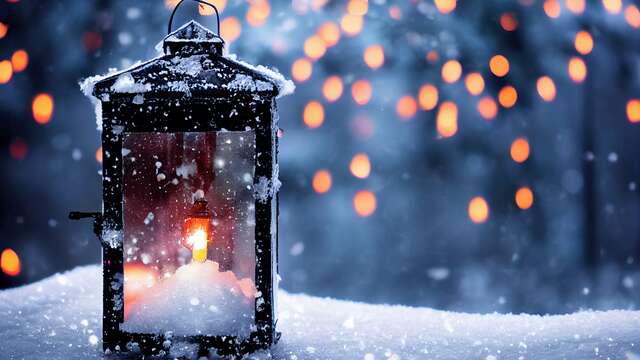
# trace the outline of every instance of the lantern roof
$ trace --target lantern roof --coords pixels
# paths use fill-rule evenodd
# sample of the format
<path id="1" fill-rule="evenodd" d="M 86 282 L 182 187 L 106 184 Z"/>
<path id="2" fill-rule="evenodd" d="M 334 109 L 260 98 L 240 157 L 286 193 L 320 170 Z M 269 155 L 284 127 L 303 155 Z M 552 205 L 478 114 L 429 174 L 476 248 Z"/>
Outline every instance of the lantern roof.
<path id="1" fill-rule="evenodd" d="M 190 21 L 167 36 L 163 42 L 164 54 L 145 62 L 138 63 L 127 69 L 85 79 L 80 85 L 85 95 L 107 101 L 112 97 L 132 97 L 141 94 L 148 98 L 174 96 L 206 98 L 217 97 L 228 97 L 238 94 L 252 94 L 267 98 L 283 96 L 292 93 L 295 87 L 292 81 L 286 79 L 279 72 L 261 65 L 255 66 L 239 60 L 235 55 L 222 55 L 222 46 L 224 42 L 220 37 L 195 21 Z"/>

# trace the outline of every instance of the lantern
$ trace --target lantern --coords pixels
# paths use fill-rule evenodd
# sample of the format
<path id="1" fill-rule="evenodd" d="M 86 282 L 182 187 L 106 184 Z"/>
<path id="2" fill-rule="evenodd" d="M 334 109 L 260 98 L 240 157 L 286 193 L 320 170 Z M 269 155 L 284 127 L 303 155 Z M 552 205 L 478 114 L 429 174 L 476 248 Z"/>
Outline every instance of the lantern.
<path id="1" fill-rule="evenodd" d="M 200 356 L 211 354 L 236 356 L 273 345 L 278 339 L 275 310 L 277 286 L 278 149 L 276 98 L 293 91 L 293 84 L 275 71 L 261 66 L 252 66 L 223 53 L 224 40 L 217 34 L 192 20 L 175 31 L 171 31 L 172 13 L 168 33 L 162 43 L 162 55 L 123 71 L 87 79 L 81 85 L 86 94 L 94 100 L 102 133 L 103 163 L 103 210 L 98 213 L 71 213 L 70 218 L 94 217 L 94 231 L 101 240 L 103 252 L 103 343 L 105 351 L 139 351 L 145 354 L 168 354 L 174 346 L 190 346 Z"/>

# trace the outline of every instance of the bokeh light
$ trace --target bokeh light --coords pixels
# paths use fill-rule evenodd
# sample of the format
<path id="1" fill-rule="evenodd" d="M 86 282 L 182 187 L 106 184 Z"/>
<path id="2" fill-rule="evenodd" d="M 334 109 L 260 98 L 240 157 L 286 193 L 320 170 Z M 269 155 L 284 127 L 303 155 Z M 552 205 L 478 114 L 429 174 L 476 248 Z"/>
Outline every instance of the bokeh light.
<path id="1" fill-rule="evenodd" d="M 486 120 L 491 120 L 496 117 L 498 112 L 498 108 L 496 103 L 494 99 L 490 96 L 484 96 L 479 100 L 477 105 L 477 109 L 480 115 Z"/>
<path id="2" fill-rule="evenodd" d="M 52 115 L 54 107 L 54 101 L 51 95 L 45 93 L 37 94 L 32 103 L 32 111 L 34 119 L 37 123 L 42 125 L 50 122 Z"/>
<path id="3" fill-rule="evenodd" d="M 444 63 L 441 70 L 442 79 L 448 83 L 453 83 L 459 80 L 461 76 L 462 72 L 462 68 L 460 63 L 456 60 L 452 59 Z"/>
<path id="4" fill-rule="evenodd" d="M 310 59 L 316 60 L 322 57 L 326 52 L 326 47 L 324 42 L 318 35 L 314 35 L 306 39 L 304 43 L 304 52 Z"/>
<path id="5" fill-rule="evenodd" d="M 444 14 L 448 14 L 454 11 L 458 2 L 455 0 L 434 0 L 434 3 L 436 7 L 440 12 Z"/>
<path id="6" fill-rule="evenodd" d="M 640 99 L 632 99 L 627 102 L 626 109 L 627 117 L 630 123 L 639 123 L 640 121 Z"/>
<path id="7" fill-rule="evenodd" d="M 494 55 L 490 60 L 489 64 L 491 72 L 496 76 L 503 77 L 507 75 L 509 71 L 510 67 L 509 61 L 505 56 L 501 55 Z"/>
<path id="8" fill-rule="evenodd" d="M 303 82 L 309 79 L 312 74 L 313 65 L 308 59 L 304 58 L 300 58 L 295 61 L 292 65 L 291 73 L 293 78 L 296 82 Z"/>
<path id="9" fill-rule="evenodd" d="M 592 50 L 594 46 L 594 42 L 592 37 L 590 33 L 586 31 L 579 31 L 576 35 L 574 40 L 574 44 L 576 51 L 583 55 L 589 54 Z"/>
<path id="10" fill-rule="evenodd" d="M 347 4 L 347 12 L 352 15 L 363 16 L 368 13 L 368 0 L 350 0 Z"/>
<path id="11" fill-rule="evenodd" d="M 27 68 L 29 59 L 28 54 L 25 50 L 21 49 L 14 52 L 11 58 L 12 67 L 14 72 L 17 73 L 24 71 Z"/>
<path id="12" fill-rule="evenodd" d="M 604 7 L 609 13 L 613 14 L 617 14 L 621 11 L 622 7 L 622 1 L 620 0 L 602 0 L 602 3 Z"/>
<path id="13" fill-rule="evenodd" d="M 340 24 L 341 28 L 346 35 L 351 37 L 359 34 L 362 30 L 364 21 L 362 16 L 353 15 L 349 14 L 345 14 L 342 18 Z"/>
<path id="14" fill-rule="evenodd" d="M 363 217 L 368 217 L 372 215 L 375 211 L 377 206 L 377 201 L 376 197 L 374 193 L 368 190 L 361 190 L 356 193 L 353 198 L 353 206 L 355 211 L 358 216 Z"/>
<path id="15" fill-rule="evenodd" d="M 465 85 L 468 91 L 472 95 L 477 95 L 481 94 L 484 89 L 485 85 L 484 79 L 481 74 L 477 72 L 473 72 L 468 74 L 465 78 Z"/>
<path id="16" fill-rule="evenodd" d="M 323 105 L 317 101 L 311 101 L 307 103 L 304 109 L 303 116 L 303 120 L 305 125 L 310 128 L 313 129 L 320 127 L 323 123 L 325 114 Z"/>
<path id="17" fill-rule="evenodd" d="M 578 15 L 583 13 L 585 9 L 585 0 L 566 0 L 565 5 L 569 11 L 573 13 L 574 14 Z"/>
<path id="18" fill-rule="evenodd" d="M 510 85 L 506 85 L 499 91 L 498 100 L 501 106 L 505 108 L 509 108 L 513 107 L 516 103 L 518 98 L 518 94 L 516 88 Z"/>
<path id="19" fill-rule="evenodd" d="M 102 163 L 103 161 L 103 153 L 102 146 L 101 146 L 96 150 L 95 154 L 95 158 L 98 163 Z"/>
<path id="20" fill-rule="evenodd" d="M 9 147 L 9 151 L 10 155 L 13 159 L 19 160 L 23 160 L 27 156 L 28 150 L 28 146 L 25 141 L 19 138 L 18 138 L 11 142 L 11 143 Z"/>
<path id="21" fill-rule="evenodd" d="M 331 102 L 335 102 L 341 97 L 343 92 L 343 88 L 344 88 L 342 79 L 338 76 L 334 75 L 327 78 L 324 82 L 322 87 L 322 91 L 323 95 L 327 101 Z"/>
<path id="22" fill-rule="evenodd" d="M 362 79 L 354 82 L 351 87 L 351 91 L 353 100 L 359 105 L 363 105 L 367 104 L 370 100 L 372 96 L 372 91 L 373 93 L 372 87 L 369 81 Z"/>
<path id="23" fill-rule="evenodd" d="M 325 42 L 326 47 L 330 47 L 334 46 L 339 42 L 340 38 L 340 29 L 337 24 L 331 21 L 327 21 L 321 25 L 316 34 Z"/>
<path id="24" fill-rule="evenodd" d="M 21 262 L 19 257 L 17 253 L 12 249 L 8 248 L 4 249 L 0 255 L 0 267 L 3 273 L 9 276 L 18 276 L 21 271 Z"/>
<path id="25" fill-rule="evenodd" d="M 486 222 L 489 216 L 489 208 L 488 204 L 485 199 L 481 196 L 476 196 L 469 201 L 468 208 L 468 216 L 472 222 L 478 224 Z"/>
<path id="26" fill-rule="evenodd" d="M 532 190 L 528 187 L 520 187 L 516 192 L 515 197 L 515 201 L 517 205 L 520 209 L 525 210 L 530 209 L 533 204 L 534 200 L 534 196 Z"/>
<path id="27" fill-rule="evenodd" d="M 554 81 L 548 76 L 543 76 L 538 79 L 536 83 L 537 91 L 540 97 L 545 101 L 549 102 L 554 100 L 556 95 L 556 87 Z"/>
<path id="28" fill-rule="evenodd" d="M 357 178 L 361 179 L 365 179 L 370 175 L 371 169 L 371 164 L 368 156 L 364 153 L 359 153 L 354 155 L 350 163 L 349 168 L 352 175 Z"/>
<path id="29" fill-rule="evenodd" d="M 398 100 L 396 104 L 396 112 L 399 117 L 403 120 L 408 120 L 412 118 L 416 114 L 417 110 L 417 103 L 414 97 L 409 95 L 405 95 Z"/>
<path id="30" fill-rule="evenodd" d="M 436 118 L 436 126 L 438 133 L 441 137 L 446 138 L 453 136 L 457 133 L 458 127 L 458 109 L 457 105 L 453 102 L 449 101 L 444 101 L 440 106 Z"/>
<path id="31" fill-rule="evenodd" d="M 510 151 L 511 159 L 517 163 L 522 163 L 526 161 L 529 157 L 530 153 L 530 146 L 528 140 L 525 138 L 521 137 L 514 140 L 511 145 Z"/>
<path id="32" fill-rule="evenodd" d="M 363 54 L 363 58 L 368 67 L 372 69 L 377 69 L 381 67 L 384 63 L 385 58 L 384 57 L 384 48 L 380 45 L 371 45 L 365 49 Z"/>
<path id="33" fill-rule="evenodd" d="M 233 43 L 234 41 L 238 39 L 242 32 L 242 25 L 240 21 L 237 17 L 231 16 L 223 19 L 220 25 L 221 37 L 229 44 Z"/>
<path id="34" fill-rule="evenodd" d="M 312 180 L 312 184 L 313 190 L 317 193 L 322 194 L 326 193 L 331 189 L 332 183 L 332 178 L 330 172 L 327 170 L 318 170 L 314 175 Z"/>
<path id="35" fill-rule="evenodd" d="M 624 15 L 625 19 L 630 26 L 637 29 L 640 28 L 640 11 L 636 5 L 632 4 L 630 4 L 625 8 Z"/>
<path id="36" fill-rule="evenodd" d="M 587 68 L 585 62 L 581 58 L 577 57 L 572 57 L 568 63 L 568 73 L 571 80 L 576 83 L 580 83 L 584 81 L 587 75 Z"/>
<path id="37" fill-rule="evenodd" d="M 518 23 L 516 16 L 512 13 L 508 12 L 507 13 L 503 13 L 500 18 L 500 24 L 503 29 L 510 32 L 514 31 L 517 29 Z"/>
<path id="38" fill-rule="evenodd" d="M 561 8 L 560 4 L 558 0 L 545 0 L 543 4 L 543 8 L 546 15 L 551 18 L 557 18 L 560 16 L 561 12 Z"/>
<path id="39" fill-rule="evenodd" d="M 253 27 L 257 27 L 261 26 L 265 23 L 269 16 L 271 11 L 271 7 L 268 0 L 252 0 L 246 14 L 246 20 L 249 25 Z"/>
<path id="40" fill-rule="evenodd" d="M 420 108 L 426 111 L 429 111 L 434 109 L 438 103 L 439 97 L 438 89 L 434 85 L 430 84 L 425 84 L 420 88 L 418 98 Z"/>

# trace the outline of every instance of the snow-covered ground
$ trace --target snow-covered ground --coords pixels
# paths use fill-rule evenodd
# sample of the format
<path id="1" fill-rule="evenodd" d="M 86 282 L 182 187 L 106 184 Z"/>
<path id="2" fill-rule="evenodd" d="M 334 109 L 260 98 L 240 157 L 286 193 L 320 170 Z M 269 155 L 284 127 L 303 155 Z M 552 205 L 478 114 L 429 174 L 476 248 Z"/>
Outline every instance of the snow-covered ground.
<path id="1" fill-rule="evenodd" d="M 454 359 L 480 359 L 485 360 L 508 359 L 615 359 L 640 360 L 640 311 L 583 312 L 561 316 L 505 315 L 495 314 L 481 315 L 445 312 L 424 308 L 372 305 L 279 292 L 281 342 L 270 351 L 250 356 L 259 359 Z M 101 346 L 101 269 L 97 266 L 86 266 L 19 288 L 0 292 L 0 359 L 89 359 L 102 357 Z"/>

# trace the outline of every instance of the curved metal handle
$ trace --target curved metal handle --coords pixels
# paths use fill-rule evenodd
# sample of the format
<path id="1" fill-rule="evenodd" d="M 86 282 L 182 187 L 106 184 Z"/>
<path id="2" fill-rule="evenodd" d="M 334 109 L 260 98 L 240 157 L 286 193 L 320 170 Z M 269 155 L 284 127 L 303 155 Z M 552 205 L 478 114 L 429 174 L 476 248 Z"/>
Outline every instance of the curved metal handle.
<path id="1" fill-rule="evenodd" d="M 220 36 L 220 21 L 219 14 L 218 10 L 216 6 L 206 1 L 202 0 L 192 0 L 194 1 L 201 4 L 207 5 L 213 8 L 215 12 L 217 21 L 217 35 Z M 180 0 L 176 5 L 170 17 L 169 23 L 168 26 L 168 33 L 169 35 L 172 31 L 172 24 L 174 16 L 177 11 L 178 7 L 186 0 Z"/>

